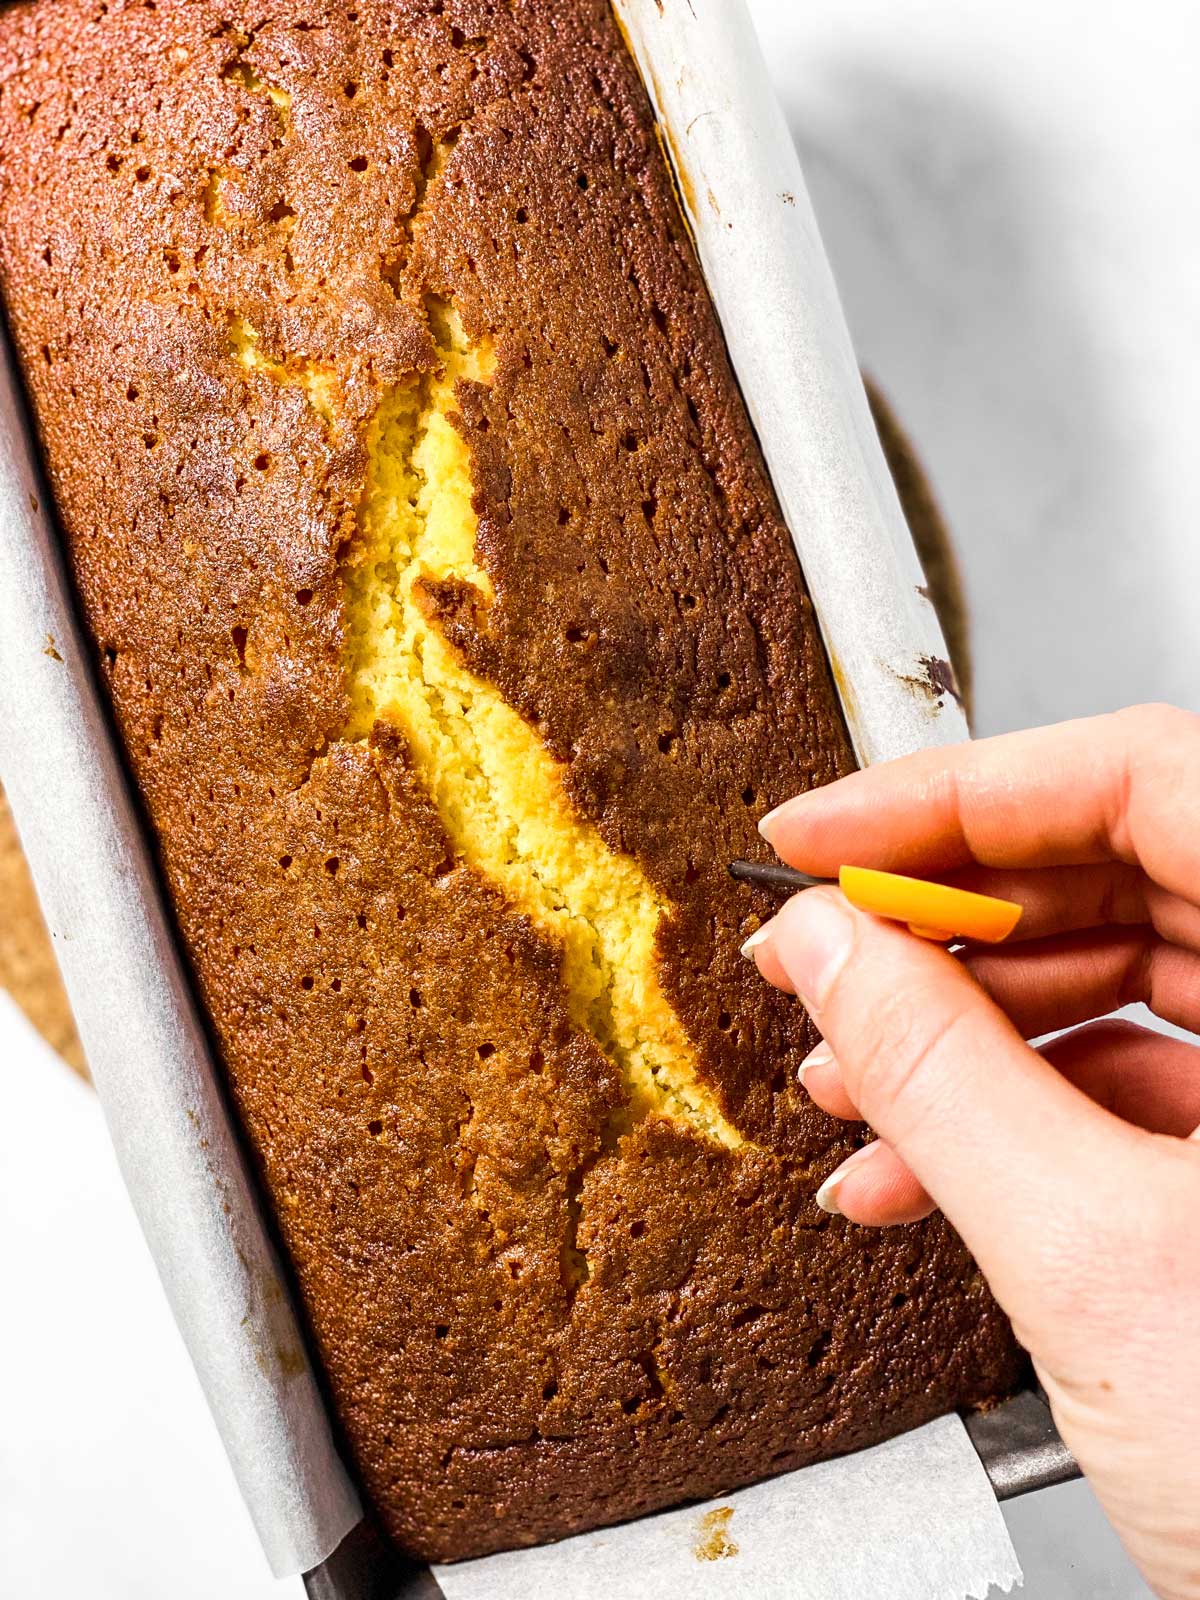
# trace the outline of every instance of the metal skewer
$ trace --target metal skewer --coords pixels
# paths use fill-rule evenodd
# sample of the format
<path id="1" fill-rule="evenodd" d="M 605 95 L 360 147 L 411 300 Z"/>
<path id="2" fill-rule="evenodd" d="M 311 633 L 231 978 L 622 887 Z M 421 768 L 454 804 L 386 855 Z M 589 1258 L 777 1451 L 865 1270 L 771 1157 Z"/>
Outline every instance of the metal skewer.
<path id="1" fill-rule="evenodd" d="M 736 880 L 752 883 L 786 892 L 828 884 L 836 884 L 837 879 L 813 876 L 780 864 L 768 863 L 757 863 L 740 859 L 729 863 L 729 875 Z"/>

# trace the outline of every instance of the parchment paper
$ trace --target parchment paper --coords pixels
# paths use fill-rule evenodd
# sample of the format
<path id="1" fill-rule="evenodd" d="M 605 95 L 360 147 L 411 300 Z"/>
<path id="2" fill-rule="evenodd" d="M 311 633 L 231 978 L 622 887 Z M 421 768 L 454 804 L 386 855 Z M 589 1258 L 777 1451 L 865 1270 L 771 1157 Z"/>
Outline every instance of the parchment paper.
<path id="1" fill-rule="evenodd" d="M 341 1462 L 234 1135 L 163 908 L 146 847 L 77 636 L 8 351 L 0 352 L 0 764 L 130 1193 L 274 1572 L 313 1568 L 362 1515 Z M 860 760 L 965 737 L 965 725 L 946 683 L 945 651 L 872 423 L 797 161 L 740 0 L 616 0 L 654 99 L 730 349 L 813 594 Z M 549 1547 L 438 1570 L 449 1599 L 657 1600 L 658 1596 L 904 1600 L 953 1600 L 1011 1584 L 1019 1570 L 986 1478 L 958 1420 L 949 1417 L 893 1443 L 694 1507 Z"/>
<path id="2" fill-rule="evenodd" d="M 333 1446 L 327 1415 L 308 1362 L 285 1284 L 232 1132 L 210 1055 L 162 908 L 150 857 L 92 684 L 86 648 L 78 636 L 7 343 L 0 348 L 0 767 L 127 1188 L 272 1569 L 279 1577 L 315 1567 L 362 1516 L 358 1499 Z"/>
<path id="3" fill-rule="evenodd" d="M 663 1513 L 617 1528 L 591 1532 L 554 1545 L 433 1569 L 447 1600 L 754 1600 L 983 1600 L 991 1583 L 1007 1593 L 1021 1572 L 986 1476 L 958 1418 L 946 1417 L 870 1450 L 816 1466 L 695 1506 Z"/>
<path id="4" fill-rule="evenodd" d="M 727 344 L 814 602 L 856 751 L 863 764 L 967 738 L 969 729 L 955 693 L 945 644 L 869 410 L 837 291 L 787 124 L 779 107 L 744 0 L 612 0 L 651 96 Z"/>

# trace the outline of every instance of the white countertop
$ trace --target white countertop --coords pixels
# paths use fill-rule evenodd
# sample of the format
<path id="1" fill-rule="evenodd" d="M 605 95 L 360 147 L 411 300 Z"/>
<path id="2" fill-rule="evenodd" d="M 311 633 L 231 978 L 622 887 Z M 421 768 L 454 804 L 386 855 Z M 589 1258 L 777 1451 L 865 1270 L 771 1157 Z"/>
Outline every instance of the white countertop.
<path id="1" fill-rule="evenodd" d="M 1159 698 L 1200 705 L 1200 637 L 1193 599 L 1200 585 L 1200 453 L 1192 434 L 1200 411 L 1200 108 L 1193 84 L 1200 15 L 1181 0 L 1104 7 L 1076 0 L 750 0 L 801 152 L 863 360 L 890 395 L 930 468 L 957 537 L 974 612 L 981 732 Z M 6 1316 L 0 1319 L 0 1369 L 7 1375 L 0 1447 L 0 1592 L 32 1600 L 244 1600 L 300 1594 L 300 1585 L 271 1583 L 128 1209 L 91 1094 L 59 1067 L 0 996 L 0 1228 L 7 1247 Z M 1017 1501 L 1007 1512 L 1034 1600 L 1129 1600 L 1146 1594 L 1082 1485 Z"/>
<path id="2" fill-rule="evenodd" d="M 1200 705 L 1200 632 L 1195 622 L 1200 579 L 1200 458 L 1195 429 L 1200 413 L 1200 99 L 1194 90 L 1200 14 L 1187 0 L 1149 0 L 1118 6 L 1066 0 L 750 0 L 802 160 L 863 364 L 879 379 L 920 448 L 958 539 L 974 612 L 981 733 L 1047 721 L 1153 698 Z"/>

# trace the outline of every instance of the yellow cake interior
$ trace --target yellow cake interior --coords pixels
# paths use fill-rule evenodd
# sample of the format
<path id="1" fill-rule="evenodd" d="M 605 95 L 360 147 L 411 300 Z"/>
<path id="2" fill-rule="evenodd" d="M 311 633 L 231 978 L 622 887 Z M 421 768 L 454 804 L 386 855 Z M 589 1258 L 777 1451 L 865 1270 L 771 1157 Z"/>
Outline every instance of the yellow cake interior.
<path id="1" fill-rule="evenodd" d="M 314 411 L 328 424 L 334 424 L 337 393 L 337 379 L 333 371 L 307 361 L 280 361 L 262 349 L 258 331 L 243 317 L 233 316 L 229 321 L 228 338 L 230 352 L 238 362 L 249 370 L 263 373 L 276 382 L 303 388 Z"/>
<path id="2" fill-rule="evenodd" d="M 469 447 L 451 421 L 457 383 L 489 383 L 494 361 L 490 343 L 470 343 L 453 308 L 434 302 L 429 317 L 443 369 L 392 388 L 379 407 L 368 438 L 369 466 L 360 513 L 360 549 L 347 569 L 348 678 L 353 710 L 347 736 L 364 739 L 380 718 L 400 728 L 458 855 L 497 885 L 508 901 L 549 934 L 563 951 L 563 976 L 572 1021 L 592 1036 L 624 1075 L 634 1117 L 656 1113 L 683 1120 L 722 1145 L 737 1146 L 742 1139 L 696 1076 L 691 1046 L 658 981 L 656 932 L 667 908 L 634 860 L 610 850 L 594 827 L 577 816 L 564 791 L 561 768 L 531 727 L 492 686 L 467 671 L 420 605 L 413 588 L 419 578 L 453 578 L 474 585 L 485 608 L 494 599 L 490 580 L 475 558 L 476 519 Z"/>

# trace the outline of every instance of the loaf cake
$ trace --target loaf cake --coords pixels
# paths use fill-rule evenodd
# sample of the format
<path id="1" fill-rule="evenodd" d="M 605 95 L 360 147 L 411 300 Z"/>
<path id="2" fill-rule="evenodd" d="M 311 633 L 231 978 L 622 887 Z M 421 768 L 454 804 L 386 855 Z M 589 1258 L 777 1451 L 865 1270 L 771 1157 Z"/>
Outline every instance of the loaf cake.
<path id="1" fill-rule="evenodd" d="M 544 1540 L 784 1471 L 1006 1393 L 1022 1370 L 1010 1329 L 945 1221 L 874 1233 L 821 1213 L 813 1192 L 864 1135 L 808 1103 L 794 1072 L 815 1036 L 799 1005 L 764 986 L 738 950 L 773 902 L 726 877 L 728 860 L 761 851 L 755 821 L 781 799 L 848 771 L 852 757 L 801 575 L 734 381 L 636 72 L 604 0 L 226 0 L 25 0 L 0 14 L 0 279 L 83 611 L 241 1122 L 287 1255 L 346 1451 L 386 1531 L 408 1552 L 444 1560 Z"/>

